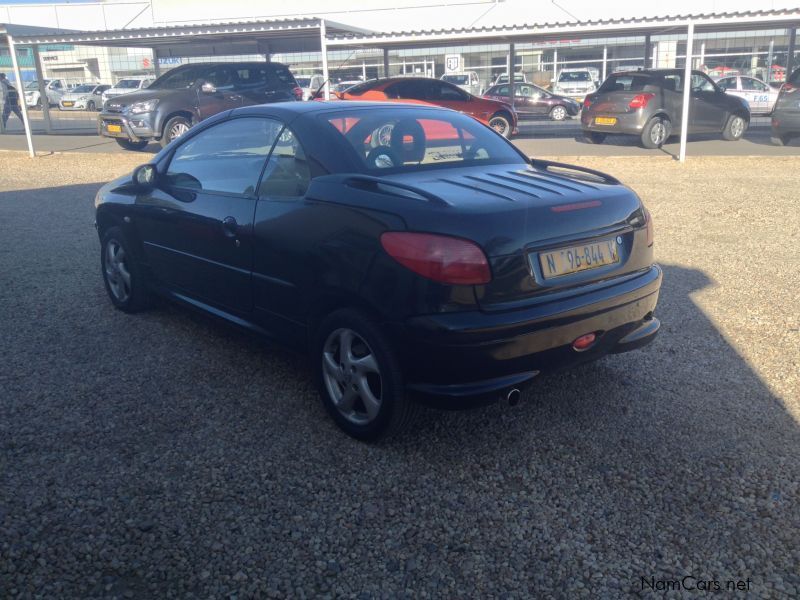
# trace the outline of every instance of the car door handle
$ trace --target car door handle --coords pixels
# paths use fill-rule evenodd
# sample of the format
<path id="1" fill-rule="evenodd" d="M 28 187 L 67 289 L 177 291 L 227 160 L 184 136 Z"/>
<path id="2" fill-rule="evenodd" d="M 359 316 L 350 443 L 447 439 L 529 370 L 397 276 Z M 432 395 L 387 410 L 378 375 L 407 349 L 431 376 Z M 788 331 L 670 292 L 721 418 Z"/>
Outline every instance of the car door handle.
<path id="1" fill-rule="evenodd" d="M 235 218 L 231 216 L 228 216 L 223 219 L 222 223 L 222 227 L 224 234 L 228 237 L 235 237 L 237 233 L 238 224 Z"/>

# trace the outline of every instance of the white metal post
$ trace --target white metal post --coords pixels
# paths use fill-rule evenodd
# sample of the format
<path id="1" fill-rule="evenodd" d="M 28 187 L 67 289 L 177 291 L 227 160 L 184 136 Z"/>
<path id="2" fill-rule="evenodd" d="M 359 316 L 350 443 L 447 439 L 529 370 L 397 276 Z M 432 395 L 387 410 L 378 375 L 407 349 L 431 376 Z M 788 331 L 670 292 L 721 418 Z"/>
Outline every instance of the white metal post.
<path id="1" fill-rule="evenodd" d="M 365 60 L 362 60 L 362 80 L 365 81 L 367 80 L 366 71 L 366 65 Z"/>
<path id="2" fill-rule="evenodd" d="M 701 68 L 705 63 L 705 57 L 706 43 L 704 39 L 701 43 L 700 47 L 699 64 Z"/>
<path id="3" fill-rule="evenodd" d="M 16 80 L 20 105 L 23 117 L 23 124 L 26 136 L 29 153 L 31 158 L 35 157 L 35 154 L 27 109 L 27 104 L 24 93 L 24 87 L 16 53 L 15 44 L 11 35 L 7 35 L 8 44 L 12 61 L 12 65 Z"/>
<path id="4" fill-rule="evenodd" d="M 325 82 L 323 88 L 323 97 L 326 101 L 330 99 L 330 91 L 329 76 L 327 52 L 326 27 L 324 19 L 320 21 L 320 40 L 321 48 L 322 70 L 322 75 Z"/>
<path id="5" fill-rule="evenodd" d="M 33 47 L 32 51 L 35 70 L 38 82 L 38 87 L 40 94 L 40 100 L 42 108 L 43 118 L 45 131 L 48 135 L 52 133 L 51 122 L 49 110 L 49 99 L 47 95 L 45 80 L 41 64 L 38 45 Z"/>
<path id="6" fill-rule="evenodd" d="M 774 58 L 774 37 L 770 41 L 766 67 L 767 71 L 765 77 L 765 81 L 770 84 L 773 81 L 772 66 Z"/>
<path id="7" fill-rule="evenodd" d="M 607 45 L 604 45 L 603 49 L 602 70 L 602 80 L 605 81 L 607 74 Z"/>
<path id="8" fill-rule="evenodd" d="M 694 23 L 689 23 L 687 30 L 685 65 L 683 80 L 683 99 L 681 123 L 681 130 L 679 160 L 681 162 L 685 162 L 690 108 L 691 77 L 692 65 L 692 58 L 694 27 Z"/>

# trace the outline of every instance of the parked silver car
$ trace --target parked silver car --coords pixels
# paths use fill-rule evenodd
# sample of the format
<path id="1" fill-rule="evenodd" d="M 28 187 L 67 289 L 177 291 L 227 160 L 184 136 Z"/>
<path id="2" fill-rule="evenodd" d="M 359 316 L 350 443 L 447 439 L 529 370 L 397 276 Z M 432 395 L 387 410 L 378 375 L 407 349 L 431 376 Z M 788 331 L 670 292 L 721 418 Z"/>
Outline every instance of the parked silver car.
<path id="1" fill-rule="evenodd" d="M 62 96 L 59 102 L 59 110 L 66 111 L 73 111 L 77 110 L 94 111 L 98 110 L 102 108 L 102 94 L 111 87 L 110 85 L 90 84 L 82 84 L 77 86 Z"/>

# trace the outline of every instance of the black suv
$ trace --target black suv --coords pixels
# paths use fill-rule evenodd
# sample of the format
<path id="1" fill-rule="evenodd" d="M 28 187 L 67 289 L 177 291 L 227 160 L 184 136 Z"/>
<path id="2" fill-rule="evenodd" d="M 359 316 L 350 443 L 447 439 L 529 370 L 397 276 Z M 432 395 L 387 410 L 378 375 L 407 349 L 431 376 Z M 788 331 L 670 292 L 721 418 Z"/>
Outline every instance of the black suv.
<path id="1" fill-rule="evenodd" d="M 597 91 L 586 96 L 581 116 L 581 124 L 587 141 L 591 143 L 601 143 L 607 134 L 625 134 L 637 136 L 645 148 L 658 148 L 672 135 L 680 130 L 683 101 L 683 87 L 684 71 L 680 69 L 654 69 L 614 73 L 608 77 Z M 721 133 L 726 140 L 739 140 L 750 123 L 750 110 L 746 100 L 726 93 L 701 71 L 692 71 L 688 133 Z"/>
<path id="2" fill-rule="evenodd" d="M 302 100 L 302 92 L 290 70 L 285 65 L 269 62 L 250 62 L 246 63 L 209 63 L 185 65 L 171 70 L 160 77 L 146 89 L 116 97 L 107 101 L 98 117 L 99 135 L 114 138 L 122 148 L 141 151 L 150 141 L 157 140 L 164 146 L 184 133 L 193 125 L 217 113 L 243 106 L 277 102 Z"/>

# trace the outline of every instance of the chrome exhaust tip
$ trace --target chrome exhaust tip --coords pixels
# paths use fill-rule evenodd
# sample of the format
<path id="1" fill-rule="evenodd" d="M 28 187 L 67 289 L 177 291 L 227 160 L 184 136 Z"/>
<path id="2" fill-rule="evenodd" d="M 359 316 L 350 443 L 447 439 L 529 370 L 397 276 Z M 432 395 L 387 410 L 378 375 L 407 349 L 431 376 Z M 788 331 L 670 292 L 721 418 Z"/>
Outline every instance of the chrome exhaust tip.
<path id="1" fill-rule="evenodd" d="M 505 401 L 508 406 L 513 407 L 518 405 L 521 398 L 521 394 L 520 390 L 516 388 L 512 388 L 507 394 Z"/>

